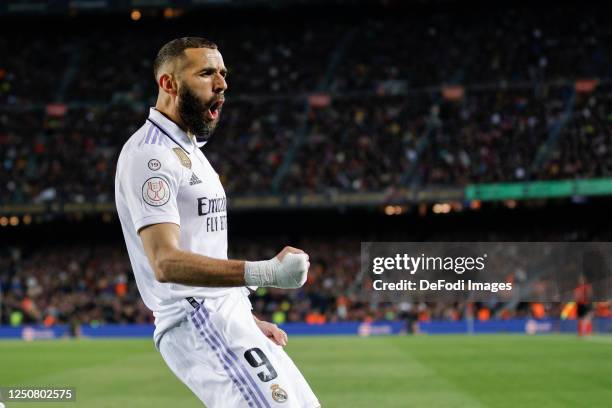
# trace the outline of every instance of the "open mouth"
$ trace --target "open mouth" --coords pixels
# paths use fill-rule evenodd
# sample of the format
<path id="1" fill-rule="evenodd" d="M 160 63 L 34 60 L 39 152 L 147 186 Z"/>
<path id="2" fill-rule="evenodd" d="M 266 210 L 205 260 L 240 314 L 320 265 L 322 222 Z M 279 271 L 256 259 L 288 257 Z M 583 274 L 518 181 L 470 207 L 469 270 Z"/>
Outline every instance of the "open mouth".
<path id="1" fill-rule="evenodd" d="M 208 110 L 208 114 L 211 119 L 214 120 L 218 118 L 221 107 L 224 103 L 224 99 L 219 99 L 212 104 Z"/>

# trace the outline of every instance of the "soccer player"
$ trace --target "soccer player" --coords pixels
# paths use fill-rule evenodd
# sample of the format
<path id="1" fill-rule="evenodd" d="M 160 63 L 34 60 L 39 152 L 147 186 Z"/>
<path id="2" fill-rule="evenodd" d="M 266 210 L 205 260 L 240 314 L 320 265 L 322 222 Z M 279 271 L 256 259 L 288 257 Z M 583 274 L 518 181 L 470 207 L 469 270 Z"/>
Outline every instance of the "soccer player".
<path id="1" fill-rule="evenodd" d="M 578 284 L 574 290 L 574 294 L 577 310 L 577 332 L 578 336 L 592 335 L 592 322 L 591 317 L 592 313 L 591 306 L 591 299 L 593 291 L 592 289 L 592 285 L 588 283 L 585 276 L 581 273 Z"/>
<path id="2" fill-rule="evenodd" d="M 309 266 L 308 255 L 296 248 L 286 247 L 272 259 L 252 262 L 227 259 L 227 231 L 226 196 L 218 176 L 200 149 L 212 134 L 219 120 L 225 98 L 227 69 L 216 45 L 204 38 L 188 37 L 170 41 L 160 49 L 154 63 L 154 74 L 159 90 L 156 106 L 152 108 L 145 123 L 124 145 L 118 160 L 115 184 L 116 204 L 137 286 L 145 304 L 152 310 L 155 317 L 154 342 L 170 369 L 209 408 L 257 407 L 262 408 L 275 406 L 309 408 L 321 407 L 318 400 L 300 372 L 282 348 L 287 342 L 287 335 L 275 325 L 259 320 L 252 315 L 247 286 L 298 288 L 305 283 Z"/>

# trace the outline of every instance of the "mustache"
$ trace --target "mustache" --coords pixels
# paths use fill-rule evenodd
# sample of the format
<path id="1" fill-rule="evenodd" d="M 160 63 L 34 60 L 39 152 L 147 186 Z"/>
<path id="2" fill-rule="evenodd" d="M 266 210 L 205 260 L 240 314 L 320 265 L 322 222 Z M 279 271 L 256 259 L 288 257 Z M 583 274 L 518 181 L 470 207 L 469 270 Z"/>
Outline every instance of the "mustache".
<path id="1" fill-rule="evenodd" d="M 224 95 L 220 95 L 218 96 L 213 98 L 210 102 L 206 104 L 206 108 L 209 109 L 216 107 L 217 109 L 221 109 L 222 105 L 225 103 L 225 99 Z"/>

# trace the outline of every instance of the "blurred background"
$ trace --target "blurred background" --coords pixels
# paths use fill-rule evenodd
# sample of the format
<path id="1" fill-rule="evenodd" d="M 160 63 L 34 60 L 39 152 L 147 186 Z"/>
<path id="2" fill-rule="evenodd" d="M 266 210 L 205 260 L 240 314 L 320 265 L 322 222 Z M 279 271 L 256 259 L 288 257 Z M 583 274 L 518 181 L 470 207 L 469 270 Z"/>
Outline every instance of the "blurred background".
<path id="1" fill-rule="evenodd" d="M 114 206 L 114 166 L 123 143 L 144 121 L 158 94 L 151 68 L 156 52 L 168 40 L 183 36 L 203 36 L 217 43 L 229 69 L 227 98 L 220 126 L 204 151 L 221 177 L 228 196 L 230 258 L 269 259 L 285 245 L 300 247 L 311 255 L 309 283 L 296 292 L 262 288 L 252 295 L 255 314 L 279 324 L 296 323 L 295 333 L 361 331 L 381 326 L 384 333 L 427 333 L 490 330 L 526 332 L 526 322 L 546 322 L 535 330 L 575 333 L 576 303 L 424 302 L 381 303 L 369 298 L 362 288 L 367 282 L 358 279 L 361 241 L 611 241 L 612 224 L 612 33 L 605 8 L 576 2 L 491 2 L 439 0 L 403 1 L 137 1 L 125 0 L 29 2 L 7 0 L 0 4 L 0 327 L 0 337 L 60 337 L 67 333 L 122 335 L 126 324 L 140 324 L 138 334 L 149 335 L 152 316 L 138 295 Z M 609 302 L 594 304 L 595 332 L 611 332 Z M 351 326 L 327 325 L 351 321 Z"/>
<path id="2" fill-rule="evenodd" d="M 194 407 L 202 405 L 169 371 L 152 345 L 153 318 L 137 291 L 114 204 L 115 165 L 122 145 L 144 122 L 157 94 L 151 65 L 161 45 L 181 36 L 203 36 L 217 43 L 229 70 L 227 94 L 219 128 L 203 151 L 219 174 L 228 194 L 229 258 L 256 260 L 272 258 L 285 244 L 301 248 L 310 254 L 311 268 L 306 286 L 298 290 L 259 289 L 251 295 L 255 315 L 281 325 L 292 336 L 287 349 L 325 407 L 608 407 L 611 400 L 611 282 L 577 282 L 569 297 L 557 302 L 528 301 L 500 296 L 477 302 L 455 296 L 431 301 L 406 295 L 392 303 L 371 291 L 372 276 L 361 272 L 361 243 L 376 241 L 457 242 L 611 242 L 612 236 L 612 31 L 606 6 L 574 1 L 379 0 L 273 1 L 245 0 L 0 0 L 0 339 L 0 386 L 75 386 L 77 401 L 58 406 L 96 408 Z M 537 290 L 535 276 L 564 272 L 569 266 L 504 257 L 504 281 Z M 611 277 L 606 252 L 583 264 L 586 274 Z M 588 309 L 591 314 L 579 322 L 578 313 Z"/>

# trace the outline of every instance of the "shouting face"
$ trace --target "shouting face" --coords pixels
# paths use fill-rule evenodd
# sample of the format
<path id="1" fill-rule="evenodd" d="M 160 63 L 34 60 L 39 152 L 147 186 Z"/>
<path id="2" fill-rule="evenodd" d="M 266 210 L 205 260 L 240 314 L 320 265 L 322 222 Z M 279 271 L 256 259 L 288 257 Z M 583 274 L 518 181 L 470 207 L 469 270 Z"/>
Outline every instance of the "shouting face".
<path id="1" fill-rule="evenodd" d="M 190 48 L 185 50 L 184 64 L 182 68 L 177 93 L 177 107 L 178 113 L 187 130 L 196 136 L 198 141 L 205 141 L 209 139 L 218 123 L 224 101 L 224 93 L 227 88 L 226 77 L 227 71 L 221 55 L 218 50 L 206 48 Z"/>

